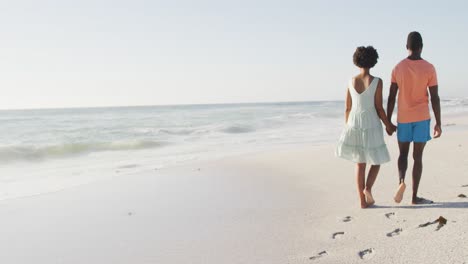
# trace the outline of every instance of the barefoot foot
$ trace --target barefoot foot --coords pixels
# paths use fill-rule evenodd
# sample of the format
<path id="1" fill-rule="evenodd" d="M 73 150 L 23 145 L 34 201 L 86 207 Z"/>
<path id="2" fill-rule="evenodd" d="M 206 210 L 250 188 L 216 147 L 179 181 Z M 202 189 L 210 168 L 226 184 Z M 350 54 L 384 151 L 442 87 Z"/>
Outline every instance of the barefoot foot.
<path id="1" fill-rule="evenodd" d="M 434 201 L 430 200 L 420 197 L 416 197 L 412 199 L 412 203 L 413 205 L 420 204 L 432 204 L 433 202 Z"/>
<path id="2" fill-rule="evenodd" d="M 364 190 L 363 193 L 364 193 L 367 205 L 370 206 L 375 204 L 375 201 L 373 197 L 371 192 L 368 190 Z"/>
<path id="3" fill-rule="evenodd" d="M 406 188 L 406 185 L 403 181 L 399 186 L 396 193 L 394 197 L 394 201 L 397 203 L 400 203 L 402 201 L 404 192 Z"/>
<path id="4" fill-rule="evenodd" d="M 368 207 L 369 206 L 366 201 L 361 201 L 361 209 L 364 209 Z"/>

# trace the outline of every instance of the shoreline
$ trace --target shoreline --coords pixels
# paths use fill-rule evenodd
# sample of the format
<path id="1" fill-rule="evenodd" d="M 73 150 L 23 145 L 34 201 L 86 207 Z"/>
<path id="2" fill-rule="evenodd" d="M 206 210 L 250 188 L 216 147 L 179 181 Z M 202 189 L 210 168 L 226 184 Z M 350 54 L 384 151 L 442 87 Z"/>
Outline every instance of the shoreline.
<path id="1" fill-rule="evenodd" d="M 169 169 L 194 165 L 201 163 L 222 161 L 224 159 L 236 159 L 244 156 L 261 155 L 262 153 L 279 152 L 287 152 L 303 148 L 323 148 L 330 147 L 329 151 L 334 152 L 335 141 L 330 141 L 325 140 L 312 142 L 279 143 L 268 145 L 254 146 L 232 150 L 220 154 L 213 152 L 208 155 L 198 157 L 194 159 L 188 159 L 165 165 L 152 164 L 149 154 L 146 154 L 146 160 L 137 159 L 138 155 L 127 160 L 121 160 L 121 154 L 115 152 L 119 160 L 113 167 L 104 167 L 98 170 L 87 173 L 83 173 L 87 163 L 93 160 L 93 155 L 74 158 L 67 158 L 58 160 L 17 163 L 3 168 L 4 175 L 13 175 L 5 178 L 4 188 L 3 193 L 0 193 L 0 201 L 15 199 L 19 199 L 23 197 L 34 196 L 55 192 L 59 192 L 72 188 L 103 181 L 121 176 L 130 176 L 135 174 L 150 173 L 154 170 L 162 171 Z M 442 140 L 444 139 L 446 134 L 457 136 L 464 133 L 468 132 L 468 120 L 462 113 L 455 115 L 449 115 L 444 117 L 443 133 Z M 33 170 L 34 179 L 28 179 L 21 176 L 21 180 L 18 180 L 12 176 L 17 176 L 19 172 L 18 168 L 24 167 L 22 174 L 28 170 Z M 65 177 L 59 173 L 51 173 L 55 166 L 62 167 L 67 171 L 74 171 Z M 396 141 L 396 133 L 391 138 L 384 134 L 385 140 L 388 146 L 397 143 L 392 141 Z M 392 157 L 398 154 L 396 149 Z M 34 185 L 38 188 L 29 188 Z M 52 183 L 53 187 L 47 187 Z M 9 167 L 13 169 L 4 169 Z M 431 130 L 433 125 L 431 122 Z"/>

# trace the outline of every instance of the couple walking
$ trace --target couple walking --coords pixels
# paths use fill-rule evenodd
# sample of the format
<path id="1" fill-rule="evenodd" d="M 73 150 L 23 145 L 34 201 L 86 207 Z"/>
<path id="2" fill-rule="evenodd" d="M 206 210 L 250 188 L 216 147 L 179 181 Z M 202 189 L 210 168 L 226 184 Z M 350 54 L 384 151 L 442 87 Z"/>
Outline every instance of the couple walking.
<path id="1" fill-rule="evenodd" d="M 422 198 L 417 195 L 423 167 L 422 160 L 425 145 L 431 138 L 430 131 L 429 92 L 436 123 L 434 127 L 434 138 L 441 137 L 441 115 L 436 72 L 433 65 L 421 58 L 423 43 L 421 35 L 417 32 L 411 32 L 408 36 L 406 45 L 409 55 L 395 66 L 391 75 L 391 82 L 386 114 L 383 107 L 382 90 L 382 80 L 370 74 L 370 69 L 377 63 L 378 55 L 376 50 L 372 47 L 358 47 L 353 56 L 354 64 L 360 68 L 360 73 L 349 81 L 346 99 L 346 110 L 345 114 L 346 126 L 340 138 L 336 151 L 336 156 L 352 161 L 356 163 L 357 185 L 361 208 L 365 208 L 375 203 L 372 194 L 372 187 L 378 174 L 381 164 L 388 162 L 390 159 L 388 151 L 384 141 L 382 122 L 385 126 L 386 133 L 391 136 L 396 130 L 399 148 L 398 168 L 399 174 L 399 184 L 394 199 L 398 204 L 402 201 L 404 192 L 406 188 L 405 178 L 408 165 L 408 156 L 411 143 L 413 143 L 413 155 L 414 163 L 412 173 L 412 204 L 432 203 L 432 201 Z M 397 127 L 391 121 L 397 95 L 398 93 L 398 102 Z M 366 165 L 371 165 L 366 179 Z"/>

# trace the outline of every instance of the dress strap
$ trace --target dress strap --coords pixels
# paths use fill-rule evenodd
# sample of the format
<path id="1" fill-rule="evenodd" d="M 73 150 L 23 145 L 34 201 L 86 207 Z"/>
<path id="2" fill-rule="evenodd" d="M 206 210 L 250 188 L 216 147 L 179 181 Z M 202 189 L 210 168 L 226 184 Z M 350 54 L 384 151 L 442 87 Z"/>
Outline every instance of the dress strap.
<path id="1" fill-rule="evenodd" d="M 376 90 L 378 85 L 379 79 L 380 81 L 379 77 L 374 77 L 374 79 L 372 81 L 371 87 L 368 88 L 374 89 L 374 93 L 373 91 L 374 94 Z"/>
<path id="2" fill-rule="evenodd" d="M 348 82 L 348 89 L 356 93 L 353 83 L 353 78 L 351 78 Z"/>

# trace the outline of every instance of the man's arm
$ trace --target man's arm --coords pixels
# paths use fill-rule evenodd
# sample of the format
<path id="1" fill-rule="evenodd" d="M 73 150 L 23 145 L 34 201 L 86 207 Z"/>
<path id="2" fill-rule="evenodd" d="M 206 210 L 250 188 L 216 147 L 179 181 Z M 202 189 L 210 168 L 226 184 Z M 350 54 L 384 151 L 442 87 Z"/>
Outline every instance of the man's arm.
<path id="1" fill-rule="evenodd" d="M 392 117 L 395 105 L 396 97 L 398 91 L 398 87 L 397 83 L 393 83 L 392 81 L 390 88 L 387 105 L 387 118 L 389 123 L 393 125 L 392 121 Z"/>
<path id="2" fill-rule="evenodd" d="M 432 107 L 436 121 L 436 124 L 434 128 L 434 138 L 436 138 L 440 137 L 442 133 L 441 126 L 441 115 L 440 100 L 438 92 L 438 85 L 433 86 L 429 87 L 430 97 L 431 95 L 431 101 Z"/>

